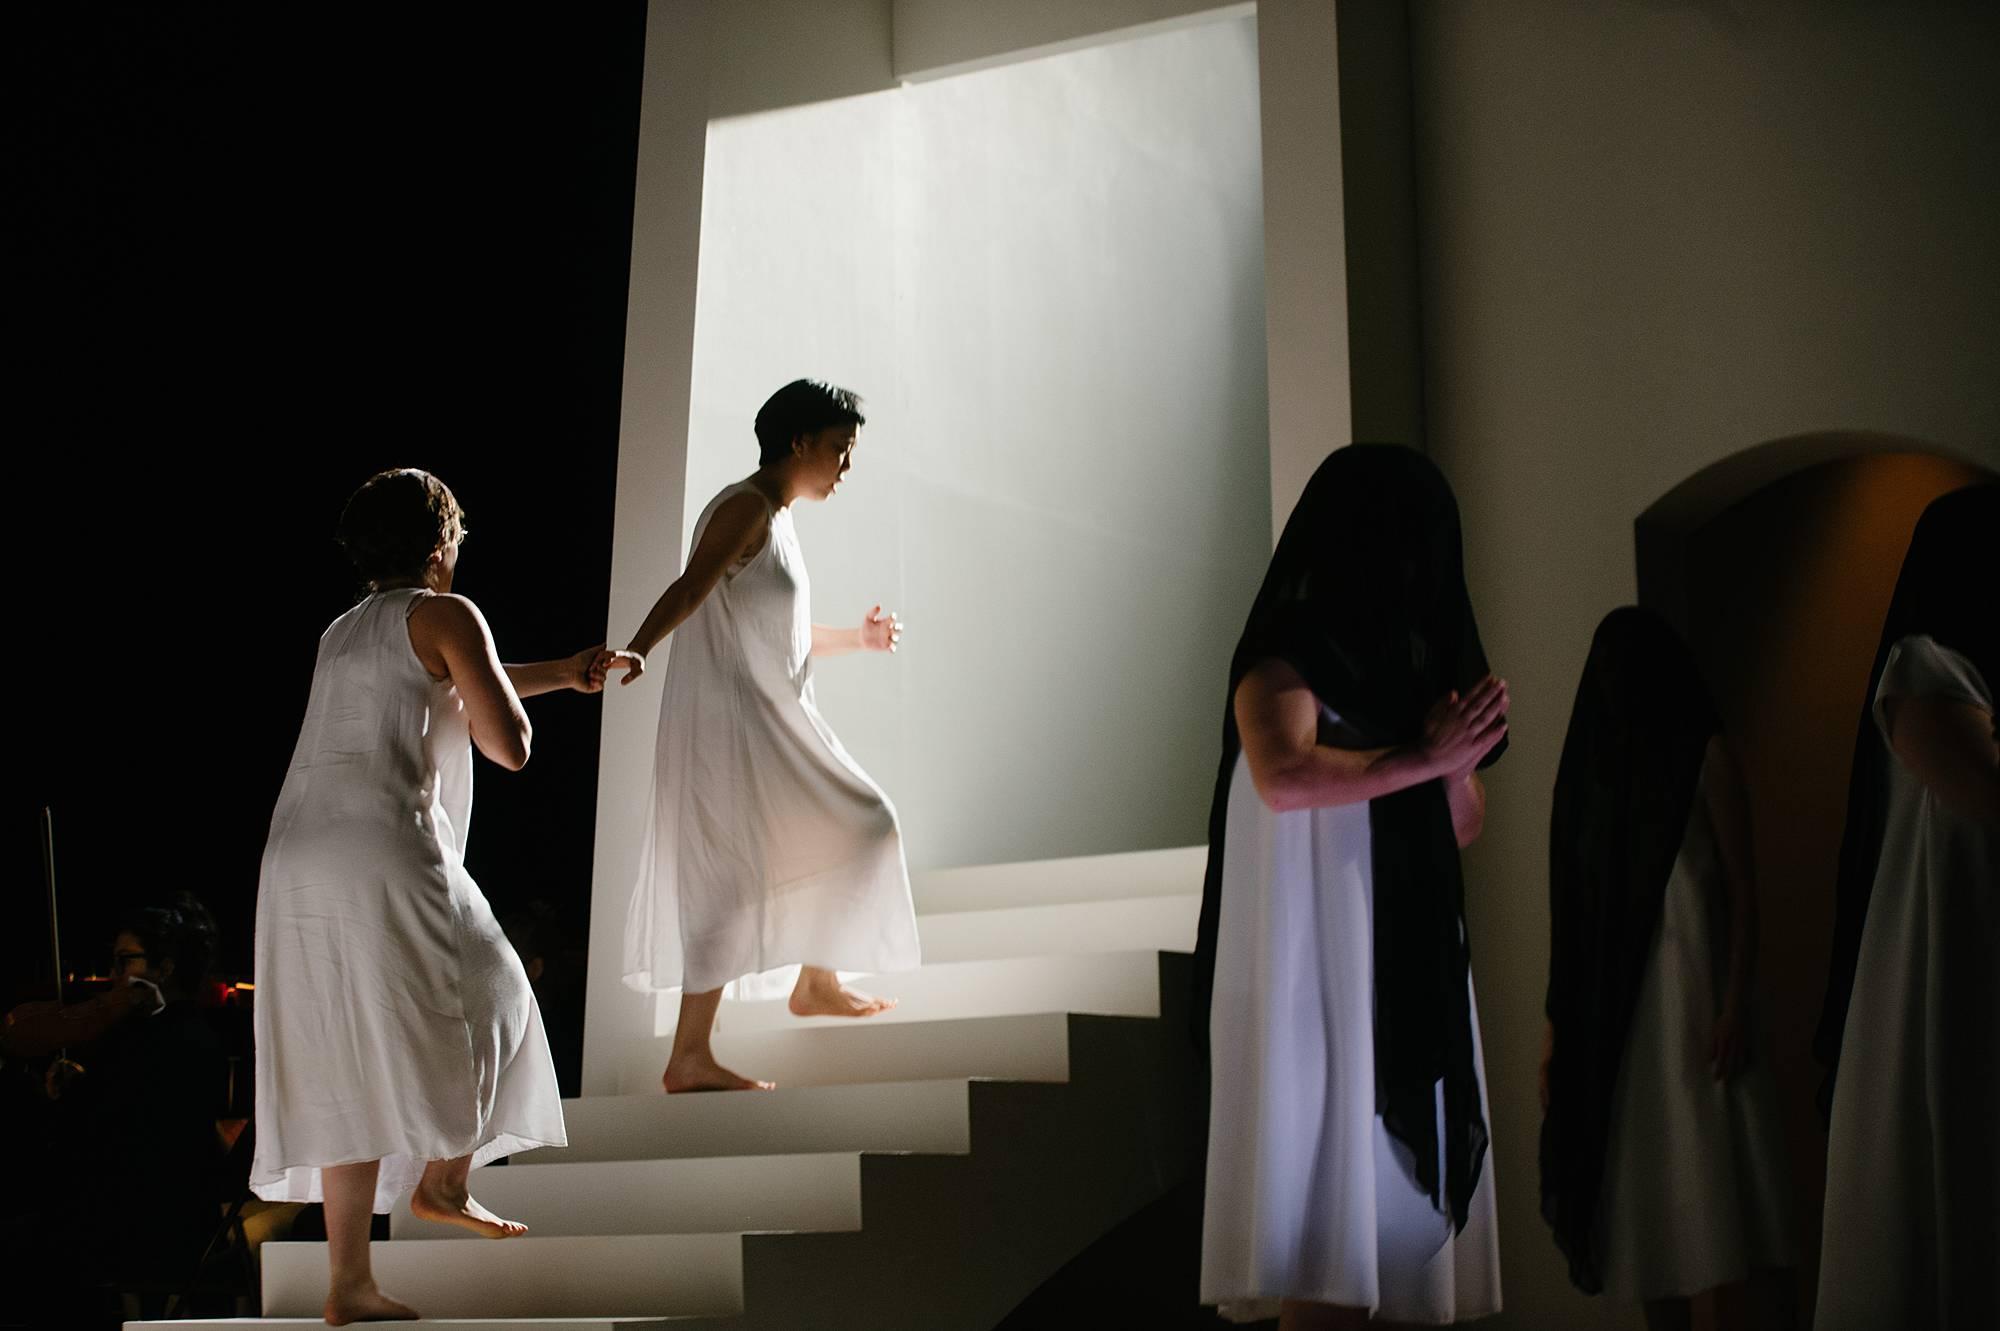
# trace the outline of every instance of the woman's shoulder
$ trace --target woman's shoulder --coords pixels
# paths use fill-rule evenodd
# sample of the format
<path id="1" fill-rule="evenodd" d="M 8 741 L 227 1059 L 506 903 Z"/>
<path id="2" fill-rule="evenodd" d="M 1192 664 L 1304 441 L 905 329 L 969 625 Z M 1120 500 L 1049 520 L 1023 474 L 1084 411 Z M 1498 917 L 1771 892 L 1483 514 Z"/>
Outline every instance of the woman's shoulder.
<path id="1" fill-rule="evenodd" d="M 1928 635 L 1917 634 L 1897 640 L 1886 659 L 1874 701 L 1877 708 L 1888 698 L 1942 696 L 1990 709 L 1994 705 L 1990 686 L 1970 659 Z"/>
<path id="2" fill-rule="evenodd" d="M 1254 662 L 1244 672 L 1237 686 L 1237 694 L 1252 693 L 1266 696 L 1291 690 L 1310 687 L 1304 676 L 1291 661 L 1281 656 L 1271 656 Z"/>
<path id="3" fill-rule="evenodd" d="M 460 593 L 426 591 L 412 598 L 404 611 L 413 623 L 421 619 L 430 624 L 440 626 L 472 626 L 485 624 L 483 614 L 471 599 Z"/>

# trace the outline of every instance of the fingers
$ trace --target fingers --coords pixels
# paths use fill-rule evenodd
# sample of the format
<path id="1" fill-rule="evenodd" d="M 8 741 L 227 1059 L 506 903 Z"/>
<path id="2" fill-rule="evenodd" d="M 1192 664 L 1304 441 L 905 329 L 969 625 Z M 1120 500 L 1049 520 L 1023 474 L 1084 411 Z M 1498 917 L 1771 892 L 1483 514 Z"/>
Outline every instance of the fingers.
<path id="1" fill-rule="evenodd" d="M 1495 716 L 1504 716 L 1509 704 L 1509 695 L 1504 681 L 1490 676 L 1476 687 L 1464 705 L 1470 727 L 1476 730 L 1483 729 L 1486 723 Z"/>

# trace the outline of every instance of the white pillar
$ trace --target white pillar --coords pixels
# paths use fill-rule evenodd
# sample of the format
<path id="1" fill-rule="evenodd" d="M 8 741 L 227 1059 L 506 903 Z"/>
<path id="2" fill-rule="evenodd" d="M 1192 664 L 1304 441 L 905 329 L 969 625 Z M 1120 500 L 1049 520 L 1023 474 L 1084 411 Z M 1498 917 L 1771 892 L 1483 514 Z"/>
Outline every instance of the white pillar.
<path id="1" fill-rule="evenodd" d="M 1312 471 L 1331 449 L 1353 442 L 1336 11 L 1333 0 L 1259 0 L 1258 30 L 1263 169 L 1270 459 L 1274 542 Z"/>
<path id="2" fill-rule="evenodd" d="M 709 92 L 710 0 L 649 0 L 629 282 L 608 639 L 620 646 L 680 567 L 702 190 Z M 654 1000 L 624 988 L 621 981 L 624 927 L 650 796 L 662 659 L 637 686 L 613 685 L 603 710 L 589 948 L 582 1090 L 587 1095 L 615 1094 L 620 1055 L 632 1040 L 651 1038 Z"/>

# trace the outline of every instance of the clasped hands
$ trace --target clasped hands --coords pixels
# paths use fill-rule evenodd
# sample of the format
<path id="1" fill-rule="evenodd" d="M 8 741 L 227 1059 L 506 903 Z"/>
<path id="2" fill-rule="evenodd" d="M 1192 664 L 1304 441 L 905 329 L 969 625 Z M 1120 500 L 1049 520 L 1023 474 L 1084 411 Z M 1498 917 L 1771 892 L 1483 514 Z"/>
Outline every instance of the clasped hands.
<path id="1" fill-rule="evenodd" d="M 566 658 L 568 688 L 587 694 L 601 692 L 612 670 L 627 671 L 627 682 L 641 674 L 645 665 L 643 654 L 630 650 L 614 650 L 601 643 Z"/>
<path id="2" fill-rule="evenodd" d="M 1509 697 L 1506 682 L 1490 673 L 1462 696 L 1455 689 L 1436 702 L 1425 719 L 1422 748 L 1446 778 L 1461 779 L 1470 774 L 1494 747 L 1506 737 Z"/>

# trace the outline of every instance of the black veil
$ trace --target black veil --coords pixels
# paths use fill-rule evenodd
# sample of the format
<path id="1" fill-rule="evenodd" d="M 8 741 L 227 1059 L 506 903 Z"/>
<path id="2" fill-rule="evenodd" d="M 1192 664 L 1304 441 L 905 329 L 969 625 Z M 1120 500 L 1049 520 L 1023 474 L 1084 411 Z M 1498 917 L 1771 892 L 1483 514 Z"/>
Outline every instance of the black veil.
<path id="1" fill-rule="evenodd" d="M 1417 742 L 1430 706 L 1450 690 L 1468 691 L 1488 673 L 1465 583 L 1458 506 L 1444 477 L 1424 455 L 1400 446 L 1356 444 L 1333 452 L 1316 470 L 1286 524 L 1232 659 L 1224 709 L 1223 749 L 1210 818 L 1210 845 L 1195 962 L 1197 1040 L 1207 1047 L 1229 789 L 1241 745 L 1232 714 L 1235 688 L 1252 668 L 1273 657 L 1290 662 L 1320 699 L 1375 747 Z M 1474 1055 L 1459 852 L 1443 786 L 1434 781 L 1371 801 L 1374 908 L 1376 1101 L 1387 1130 L 1414 1154 L 1417 1181 L 1462 1230 L 1488 1142 Z M 1436 1094 L 1443 1082 L 1446 1140 L 1439 1142 Z M 1481 765 L 1493 762 L 1505 748 L 1504 738 Z"/>
<path id="2" fill-rule="evenodd" d="M 1596 631 L 1576 695 L 1555 785 L 1550 830 L 1551 957 L 1545 1011 L 1556 1032 L 1540 1146 L 1542 1210 L 1579 1290 L 1596 1294 L 1602 1285 L 1597 1246 L 1597 1209 L 1618 1072 L 1671 874 L 1689 822 L 1709 739 L 1721 729 L 1719 715 L 1688 648 L 1660 615 L 1637 607 L 1622 607 L 1608 614 Z"/>
<path id="3" fill-rule="evenodd" d="M 1991 687 L 2000 687 L 2000 596 L 1994 591 L 1996 547 L 2000 547 L 2000 482 L 1987 482 L 1942 495 L 1927 507 L 1916 526 L 1894 591 L 1870 673 L 1857 734 L 1836 887 L 1836 921 L 1827 988 L 1813 1051 L 1826 1070 L 1817 1098 L 1823 1120 L 1830 1114 L 1838 1060 L 1868 906 L 1881 854 L 1886 819 L 1890 756 L 1873 719 L 1875 696 L 1892 648 L 1905 637 L 1923 634 L 1967 657 Z"/>

